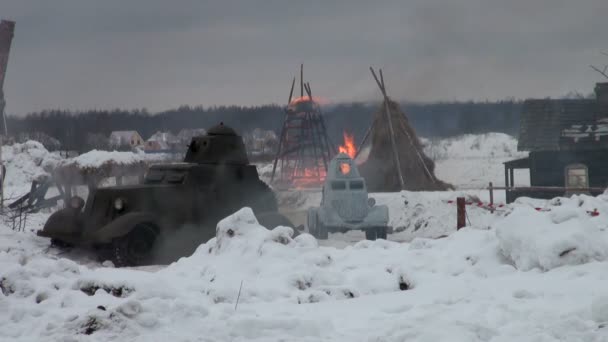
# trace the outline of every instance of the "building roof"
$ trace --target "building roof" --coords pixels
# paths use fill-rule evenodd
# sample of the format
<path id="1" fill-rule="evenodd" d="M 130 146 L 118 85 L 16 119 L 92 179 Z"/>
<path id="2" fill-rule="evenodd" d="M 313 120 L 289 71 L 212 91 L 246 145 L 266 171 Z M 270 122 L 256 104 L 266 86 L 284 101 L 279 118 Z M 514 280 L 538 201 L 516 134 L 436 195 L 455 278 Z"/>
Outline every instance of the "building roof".
<path id="1" fill-rule="evenodd" d="M 522 107 L 518 145 L 518 151 L 549 151 L 603 149 L 608 149 L 608 113 L 605 100 L 608 99 L 608 87 L 603 83 L 597 83 L 596 88 L 596 99 L 540 99 L 526 100 Z"/>

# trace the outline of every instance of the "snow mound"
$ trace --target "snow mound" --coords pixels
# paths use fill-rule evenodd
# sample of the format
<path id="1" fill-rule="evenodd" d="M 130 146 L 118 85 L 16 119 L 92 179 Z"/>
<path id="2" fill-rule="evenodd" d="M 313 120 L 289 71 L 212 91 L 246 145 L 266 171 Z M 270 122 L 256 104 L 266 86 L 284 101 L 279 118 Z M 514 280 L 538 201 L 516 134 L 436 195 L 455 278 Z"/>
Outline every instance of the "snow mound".
<path id="1" fill-rule="evenodd" d="M 218 223 L 216 237 L 198 248 L 190 258 L 184 258 L 161 272 L 169 274 L 184 274 L 190 283 L 198 283 L 197 288 L 212 297 L 214 302 L 225 302 L 234 303 L 239 297 L 241 281 L 243 285 L 239 300 L 246 303 L 259 301 L 270 302 L 280 300 L 300 303 L 352 298 L 382 292 L 400 291 L 400 273 L 386 273 L 387 264 L 370 260 L 366 254 L 399 247 L 397 243 L 382 241 L 371 242 L 366 241 L 345 250 L 338 250 L 319 248 L 314 237 L 304 233 L 293 239 L 293 229 L 279 226 L 270 231 L 259 225 L 251 209 L 244 208 Z"/>
<path id="2" fill-rule="evenodd" d="M 61 157 L 48 151 L 41 143 L 34 141 L 28 141 L 24 143 L 18 143 L 6 146 L 2 146 L 2 158 L 7 170 L 5 182 L 5 186 L 23 186 L 29 184 L 34 180 L 42 176 L 47 176 L 62 159 Z"/>
<path id="3" fill-rule="evenodd" d="M 537 268 L 546 271 L 561 266 L 587 263 L 593 261 L 602 261 L 608 259 L 608 234 L 606 230 L 606 220 L 601 215 L 608 215 L 608 197 L 604 195 L 596 198 L 584 195 L 567 198 L 556 198 L 548 202 L 545 208 L 535 208 L 525 199 L 519 201 L 515 204 L 512 212 L 503 220 L 497 222 L 494 226 L 502 254 L 514 263 L 519 270 L 526 270 Z M 596 209 L 600 212 L 600 216 L 592 216 Z"/>

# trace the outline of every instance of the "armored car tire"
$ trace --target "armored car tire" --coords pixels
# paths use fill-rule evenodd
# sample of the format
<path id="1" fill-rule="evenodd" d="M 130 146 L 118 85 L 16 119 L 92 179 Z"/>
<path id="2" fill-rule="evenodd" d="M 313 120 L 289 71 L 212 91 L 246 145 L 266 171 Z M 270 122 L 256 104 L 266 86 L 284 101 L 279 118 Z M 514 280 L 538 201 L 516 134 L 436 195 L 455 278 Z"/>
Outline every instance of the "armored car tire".
<path id="1" fill-rule="evenodd" d="M 315 237 L 317 237 L 317 218 L 316 211 L 312 209 L 309 209 L 307 213 L 307 221 L 308 233 L 314 236 Z"/>
<path id="2" fill-rule="evenodd" d="M 386 240 L 387 238 L 387 232 L 388 228 L 386 227 L 379 227 L 377 228 L 376 229 L 376 239 L 382 239 Z"/>
<path id="3" fill-rule="evenodd" d="M 318 235 L 317 238 L 323 240 L 327 240 L 328 238 L 328 232 L 329 234 L 327 227 L 320 222 L 318 222 L 317 225 L 317 231 Z"/>
<path id="4" fill-rule="evenodd" d="M 115 239 L 112 244 L 112 260 L 116 267 L 149 265 L 152 261 L 154 248 L 157 242 L 158 236 L 158 231 L 152 224 L 144 223 L 140 223 L 134 227 L 134 229 L 124 236 Z"/>
<path id="5" fill-rule="evenodd" d="M 319 221 L 317 211 L 312 209 L 308 211 L 307 222 L 309 233 L 318 239 L 324 239 L 322 240 L 328 239 L 328 229 L 324 226 L 322 222 Z"/>
<path id="6" fill-rule="evenodd" d="M 59 239 L 53 238 L 50 240 L 51 246 L 59 248 L 68 248 L 72 247 L 72 244 L 69 243 Z"/>

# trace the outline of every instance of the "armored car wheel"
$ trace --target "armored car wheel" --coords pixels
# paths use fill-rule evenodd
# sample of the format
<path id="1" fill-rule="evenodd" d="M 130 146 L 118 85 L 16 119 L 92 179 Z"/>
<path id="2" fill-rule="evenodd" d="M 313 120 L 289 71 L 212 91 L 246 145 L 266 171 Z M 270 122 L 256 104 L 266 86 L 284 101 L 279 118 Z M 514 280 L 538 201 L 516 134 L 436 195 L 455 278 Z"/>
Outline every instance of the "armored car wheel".
<path id="1" fill-rule="evenodd" d="M 316 211 L 312 210 L 309 209 L 307 215 L 307 221 L 308 233 L 314 236 L 315 237 L 317 237 L 318 233 L 317 232 L 317 218 Z"/>
<path id="2" fill-rule="evenodd" d="M 54 239 L 54 238 L 50 240 L 51 244 L 51 246 L 59 248 L 69 248 L 73 246 L 71 244 L 59 239 Z"/>
<path id="3" fill-rule="evenodd" d="M 326 226 L 322 223 L 321 222 L 317 222 L 317 235 L 318 233 L 317 239 L 326 240 L 328 239 L 328 230 Z"/>
<path id="4" fill-rule="evenodd" d="M 386 240 L 387 238 L 387 227 L 380 227 L 376 228 L 376 238 L 378 239 L 382 239 Z"/>
<path id="5" fill-rule="evenodd" d="M 142 223 L 136 226 L 133 230 L 126 235 L 115 239 L 112 246 L 112 260 L 117 267 L 130 266 L 139 266 L 149 264 L 152 260 L 153 252 L 158 236 L 157 230 L 150 224 Z"/>
<path id="6" fill-rule="evenodd" d="M 314 236 L 315 238 L 324 240 L 328 239 L 328 229 L 324 226 L 322 222 L 319 221 L 317 212 L 314 210 L 309 210 L 307 220 L 308 229 L 310 234 Z"/>

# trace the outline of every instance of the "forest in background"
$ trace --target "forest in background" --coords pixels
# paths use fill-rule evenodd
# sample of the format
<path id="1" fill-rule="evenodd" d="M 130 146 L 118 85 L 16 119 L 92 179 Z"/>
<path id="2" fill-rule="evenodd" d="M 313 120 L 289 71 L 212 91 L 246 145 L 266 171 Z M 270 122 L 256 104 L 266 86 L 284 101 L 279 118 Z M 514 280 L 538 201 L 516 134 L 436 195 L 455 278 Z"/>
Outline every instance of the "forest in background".
<path id="1" fill-rule="evenodd" d="M 94 137 L 108 137 L 112 131 L 125 130 L 137 130 L 145 140 L 157 131 L 168 131 L 176 133 L 185 128 L 208 128 L 221 122 L 234 128 L 241 134 L 257 128 L 274 131 L 279 135 L 284 115 L 283 107 L 276 105 L 262 106 L 231 106 L 195 107 L 185 106 L 158 113 L 150 113 L 146 109 L 128 110 L 93 110 L 83 111 L 49 110 L 29 114 L 23 117 L 8 116 L 7 123 L 11 135 L 16 136 L 47 135 L 58 140 L 62 150 L 74 150 L 83 152 L 94 148 Z M 425 137 L 448 137 L 471 133 L 501 132 L 517 136 L 522 101 L 506 100 L 495 102 L 460 102 L 419 104 L 415 103 L 403 103 L 401 107 L 419 135 Z M 380 108 L 380 103 L 348 103 L 322 107 L 323 114 L 326 121 L 329 137 L 336 142 L 340 142 L 344 131 L 354 134 L 356 143 L 361 140 L 371 121 L 372 114 Z"/>

